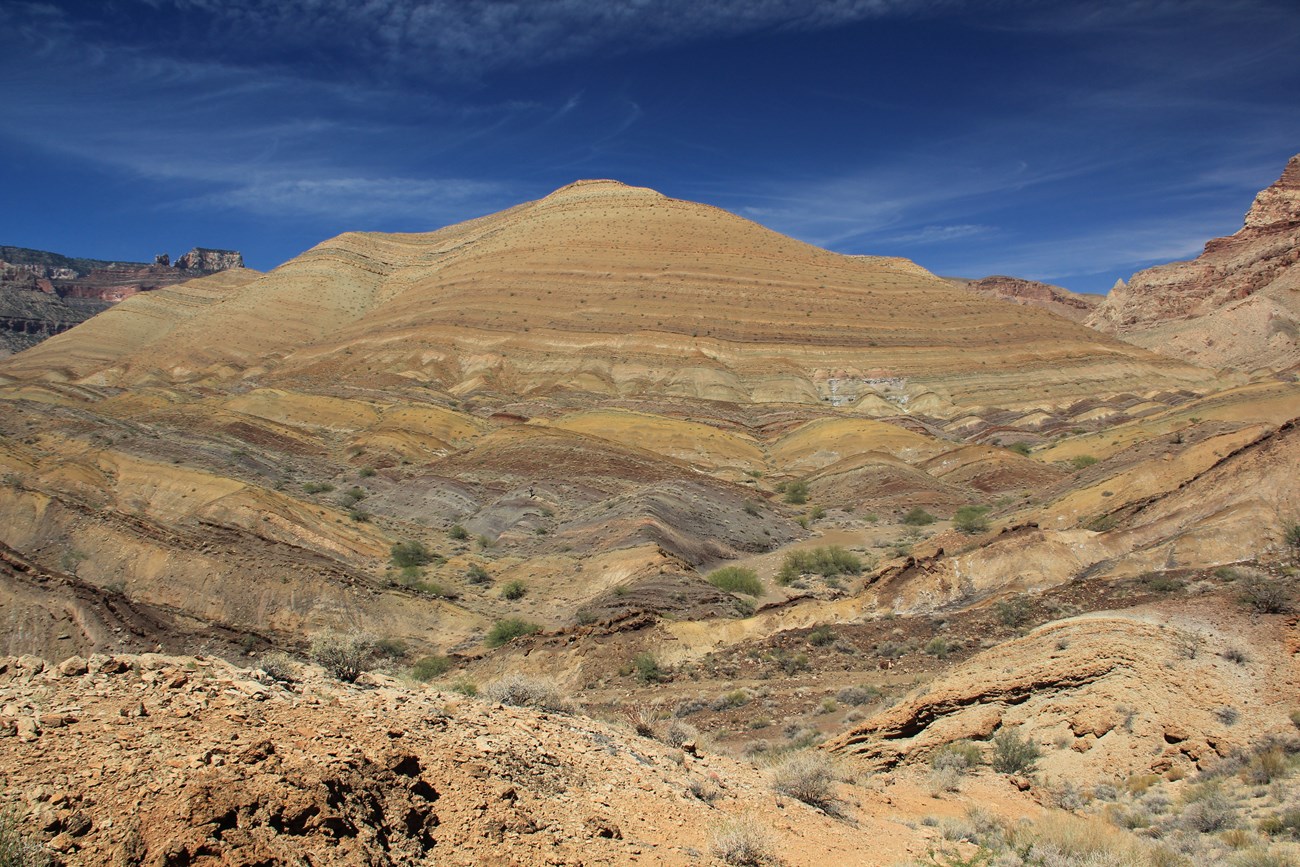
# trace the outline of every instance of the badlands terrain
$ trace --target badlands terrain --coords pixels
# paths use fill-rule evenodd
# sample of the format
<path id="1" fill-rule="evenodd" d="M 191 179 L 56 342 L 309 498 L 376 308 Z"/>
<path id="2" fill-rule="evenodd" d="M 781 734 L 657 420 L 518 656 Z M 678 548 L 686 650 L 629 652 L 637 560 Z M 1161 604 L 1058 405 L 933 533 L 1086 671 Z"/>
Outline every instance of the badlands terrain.
<path id="1" fill-rule="evenodd" d="M 1014 277 L 946 281 L 903 259 L 830 254 L 719 210 L 611 181 L 579 181 L 535 202 L 428 234 L 347 233 L 265 274 L 239 268 L 141 293 L 0 363 L 0 843 L 36 864 L 696 864 L 1288 865 L 1300 859 L 1300 628 L 1294 606 L 1300 539 L 1300 398 L 1295 340 L 1300 161 L 1294 159 L 1233 238 L 1211 242 L 1202 258 L 1141 273 L 1100 303 Z"/>

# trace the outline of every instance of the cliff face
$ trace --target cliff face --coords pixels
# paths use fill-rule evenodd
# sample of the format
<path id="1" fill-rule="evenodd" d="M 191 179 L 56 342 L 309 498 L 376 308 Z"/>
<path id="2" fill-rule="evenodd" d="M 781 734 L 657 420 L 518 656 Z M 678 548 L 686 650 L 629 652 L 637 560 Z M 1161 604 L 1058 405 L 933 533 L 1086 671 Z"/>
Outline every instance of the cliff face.
<path id="1" fill-rule="evenodd" d="M 1159 266 L 1137 273 L 1127 284 L 1117 284 L 1087 323 L 1137 344 L 1202 365 L 1286 370 L 1300 363 L 1300 349 L 1297 344 L 1297 325 L 1300 321 L 1300 266 L 1300 155 L 1292 157 L 1279 180 L 1259 194 L 1245 218 L 1243 228 L 1232 236 L 1210 240 L 1198 259 Z"/>
<path id="2" fill-rule="evenodd" d="M 218 272 L 243 267 L 242 255 L 236 251 L 196 248 L 178 258 L 173 266 L 167 253 L 157 256 L 152 264 L 76 258 L 50 252 L 14 247 L 0 247 L 0 356 L 22 351 L 85 320 L 115 303 L 139 293 L 154 290 Z"/>
<path id="3" fill-rule="evenodd" d="M 981 295 L 1023 305 L 1040 307 L 1074 321 L 1084 321 L 1101 302 L 1101 297 L 1075 293 L 1061 287 L 1041 282 L 1001 275 L 994 275 L 978 280 L 967 280 L 959 278 L 948 278 L 950 282 Z"/>

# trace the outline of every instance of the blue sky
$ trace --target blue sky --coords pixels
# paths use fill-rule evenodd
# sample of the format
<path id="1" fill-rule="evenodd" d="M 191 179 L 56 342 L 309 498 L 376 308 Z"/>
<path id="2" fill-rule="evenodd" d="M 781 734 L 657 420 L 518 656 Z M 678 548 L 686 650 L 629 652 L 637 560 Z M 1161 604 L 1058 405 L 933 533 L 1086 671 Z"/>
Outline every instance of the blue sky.
<path id="1" fill-rule="evenodd" d="M 2 0 L 0 15 L 0 242 L 99 258 L 142 259 L 199 245 L 241 249 L 252 267 L 270 269 L 329 236 L 348 230 L 423 231 L 536 198 L 578 178 L 609 177 L 732 210 L 785 233 L 842 252 L 908 256 L 936 273 L 967 276 L 1008 273 L 1095 292 L 1147 265 L 1196 255 L 1206 239 L 1236 231 L 1254 193 L 1274 180 L 1300 145 L 1300 11 L 1293 0 L 1141 0 L 1057 3 L 1022 0 L 719 0 L 98 0 L 82 3 Z"/>

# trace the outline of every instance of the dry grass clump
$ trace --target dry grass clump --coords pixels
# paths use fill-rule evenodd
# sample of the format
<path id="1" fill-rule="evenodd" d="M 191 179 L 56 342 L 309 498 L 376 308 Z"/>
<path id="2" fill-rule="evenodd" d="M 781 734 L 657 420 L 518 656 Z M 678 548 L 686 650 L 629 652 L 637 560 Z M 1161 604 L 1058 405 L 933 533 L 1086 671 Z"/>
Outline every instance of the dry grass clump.
<path id="1" fill-rule="evenodd" d="M 836 804 L 835 789 L 838 777 L 834 763 L 825 755 L 819 752 L 801 751 L 789 757 L 774 768 L 773 790 L 829 812 L 833 812 Z"/>
<path id="2" fill-rule="evenodd" d="M 0 864 L 4 867 L 47 867 L 51 862 L 46 850 L 37 842 L 25 834 L 15 813 L 10 808 L 2 808 L 0 812 Z"/>
<path id="3" fill-rule="evenodd" d="M 506 705 L 534 708 L 540 710 L 559 712 L 567 711 L 571 708 L 552 681 L 537 678 L 533 678 L 513 673 L 489 684 L 481 692 L 482 697 L 490 701 Z"/>
<path id="4" fill-rule="evenodd" d="M 375 636 L 358 632 L 343 634 L 329 632 L 318 635 L 313 639 L 310 650 L 310 658 L 338 680 L 348 683 L 355 682 L 361 674 L 373 668 L 377 662 L 379 643 Z"/>
<path id="5" fill-rule="evenodd" d="M 272 651 L 262 656 L 258 664 L 259 668 L 268 676 L 277 681 L 284 683 L 294 683 L 298 678 L 298 666 L 288 654 L 282 651 Z"/>
<path id="6" fill-rule="evenodd" d="M 763 823 L 754 816 L 746 815 L 727 820 L 715 828 L 712 834 L 712 853 L 726 864 L 738 867 L 756 867 L 777 862 L 772 853 L 771 839 Z"/>

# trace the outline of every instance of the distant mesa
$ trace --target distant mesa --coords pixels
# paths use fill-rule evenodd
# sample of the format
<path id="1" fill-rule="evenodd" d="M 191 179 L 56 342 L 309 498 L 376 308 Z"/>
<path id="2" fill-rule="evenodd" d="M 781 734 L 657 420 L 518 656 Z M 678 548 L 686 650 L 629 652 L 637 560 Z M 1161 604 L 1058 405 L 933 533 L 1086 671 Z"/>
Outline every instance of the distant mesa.
<path id="1" fill-rule="evenodd" d="M 132 295 L 157 289 L 211 274 L 244 267 L 241 252 L 195 247 L 178 258 L 173 265 L 167 253 L 156 255 L 153 263 L 121 262 L 74 257 L 21 247 L 0 246 L 0 357 L 18 352 L 66 330 Z"/>

